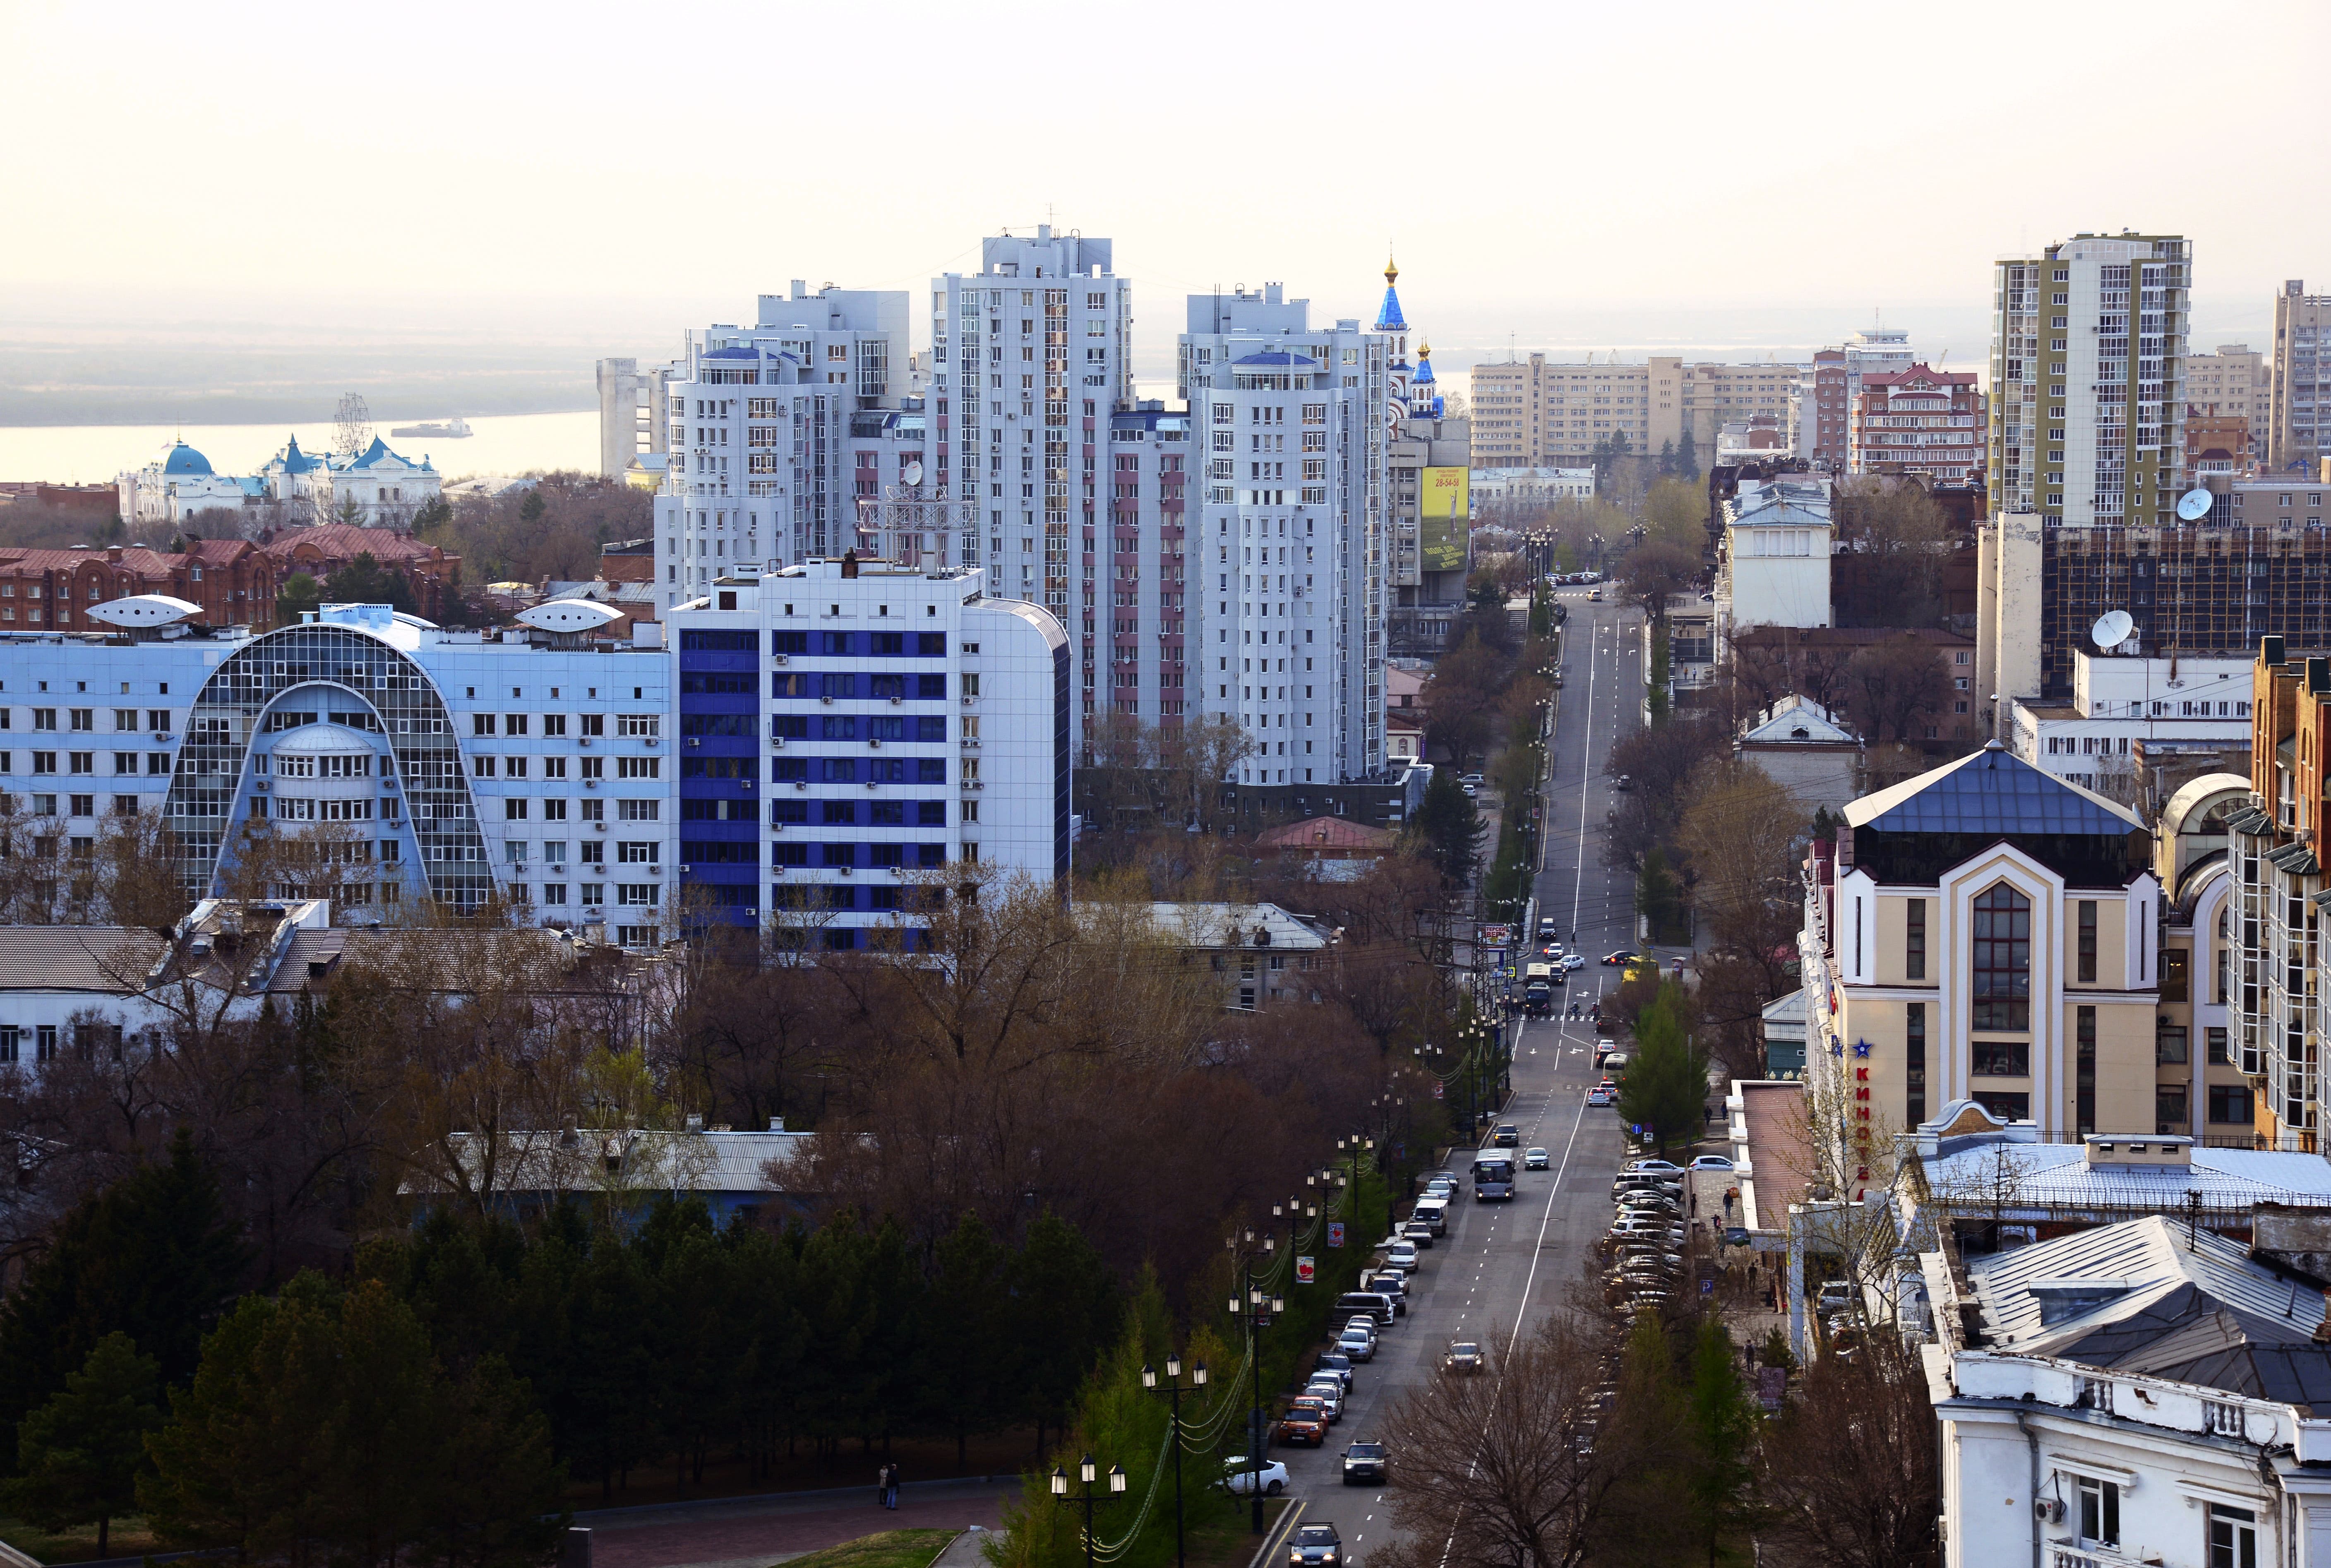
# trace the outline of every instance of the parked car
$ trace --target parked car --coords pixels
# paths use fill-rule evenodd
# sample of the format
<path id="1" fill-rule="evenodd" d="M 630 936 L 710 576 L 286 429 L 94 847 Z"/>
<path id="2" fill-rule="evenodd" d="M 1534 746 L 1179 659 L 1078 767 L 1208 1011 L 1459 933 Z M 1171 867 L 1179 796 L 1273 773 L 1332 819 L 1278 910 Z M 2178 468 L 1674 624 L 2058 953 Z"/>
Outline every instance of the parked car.
<path id="1" fill-rule="evenodd" d="M 1388 1450 L 1382 1442 L 1355 1442 L 1345 1450 L 1343 1458 L 1343 1479 L 1346 1486 L 1368 1482 L 1382 1484 L 1388 1477 Z"/>
<path id="2" fill-rule="evenodd" d="M 1816 1308 L 1818 1313 L 1824 1315 L 1847 1308 L 1853 1304 L 1855 1293 L 1850 1282 L 1842 1280 L 1829 1280 L 1822 1283 L 1817 1293 Z"/>
<path id="3" fill-rule="evenodd" d="M 1485 784 L 1485 774 L 1477 772 L 1460 774 L 1460 783 L 1478 787 Z"/>
<path id="4" fill-rule="evenodd" d="M 1530 1170 L 1545 1170 L 1549 1168 L 1549 1153 L 1545 1147 L 1530 1147 L 1524 1151 L 1523 1161 L 1525 1168 Z"/>
<path id="5" fill-rule="evenodd" d="M 1672 1162 L 1658 1157 L 1640 1157 L 1628 1161 L 1622 1168 L 1629 1172 L 1655 1172 L 1671 1174 L 1680 1173 L 1683 1168 Z"/>
<path id="6" fill-rule="evenodd" d="M 1696 1171 L 1730 1172 L 1735 1169 L 1734 1164 L 1727 1156 L 1705 1155 L 1695 1157 L 1689 1164 L 1689 1170 Z"/>
<path id="7" fill-rule="evenodd" d="M 1347 1328 L 1337 1335 L 1337 1348 L 1355 1363 L 1365 1364 L 1372 1361 L 1375 1348 L 1375 1336 L 1365 1329 Z"/>
<path id="8" fill-rule="evenodd" d="M 1386 1261 L 1394 1267 L 1412 1270 L 1418 1261 L 1418 1250 L 1413 1242 L 1403 1240 L 1392 1242 L 1386 1249 Z"/>
<path id="9" fill-rule="evenodd" d="M 1452 1341 L 1442 1357 L 1442 1370 L 1446 1373 L 1478 1373 L 1484 1369 L 1487 1361 L 1479 1343 L 1468 1341 Z"/>
<path id="10" fill-rule="evenodd" d="M 1372 1293 L 1384 1295 L 1392 1301 L 1395 1318 L 1405 1316 L 1408 1310 L 1405 1280 L 1401 1275 L 1390 1270 L 1383 1270 L 1371 1275 L 1363 1282 L 1365 1289 Z"/>
<path id="11" fill-rule="evenodd" d="M 1326 1407 L 1330 1425 L 1341 1421 L 1344 1390 L 1339 1380 L 1332 1376 L 1316 1376 L 1308 1382 L 1302 1392 L 1302 1397 L 1318 1399 Z"/>
<path id="12" fill-rule="evenodd" d="M 1347 1321 L 1364 1314 L 1372 1323 L 1379 1326 L 1389 1325 L 1398 1310 L 1390 1297 L 1380 1291 L 1365 1290 L 1346 1293 L 1338 1297 L 1335 1309 Z"/>
<path id="13" fill-rule="evenodd" d="M 1301 1524 L 1289 1542 L 1289 1563 L 1291 1568 L 1339 1568 L 1343 1562 L 1339 1535 L 1332 1523 L 1318 1521 Z"/>
<path id="14" fill-rule="evenodd" d="M 1302 1444 L 1314 1447 L 1322 1447 L 1327 1436 L 1330 1421 L 1325 1403 L 1317 1398 L 1303 1397 L 1293 1401 L 1279 1423 L 1277 1440 L 1282 1445 Z"/>
<path id="15" fill-rule="evenodd" d="M 1348 1392 L 1353 1387 L 1356 1380 L 1349 1357 L 1338 1352 L 1327 1352 L 1318 1355 L 1315 1361 L 1314 1378 L 1331 1374 L 1337 1377 Z"/>
<path id="16" fill-rule="evenodd" d="M 1289 1477 L 1285 1463 L 1276 1460 L 1267 1460 L 1258 1468 L 1251 1458 L 1241 1456 L 1225 1460 L 1225 1487 L 1234 1496 L 1251 1496 L 1259 1484 L 1265 1497 L 1278 1497 L 1285 1491 L 1289 1483 Z"/>

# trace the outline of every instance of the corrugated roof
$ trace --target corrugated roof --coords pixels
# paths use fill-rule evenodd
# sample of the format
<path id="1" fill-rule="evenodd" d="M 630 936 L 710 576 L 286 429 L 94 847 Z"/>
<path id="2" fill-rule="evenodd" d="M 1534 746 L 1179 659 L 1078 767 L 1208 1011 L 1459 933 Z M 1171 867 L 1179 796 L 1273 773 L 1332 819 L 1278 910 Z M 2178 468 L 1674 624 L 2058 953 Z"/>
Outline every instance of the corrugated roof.
<path id="1" fill-rule="evenodd" d="M 2078 834 L 2121 836 L 2143 823 L 2126 808 L 2021 761 L 1994 740 L 1974 754 L 1849 803 L 1844 812 L 1849 824 L 1885 832 L 2018 834 Z"/>
<path id="2" fill-rule="evenodd" d="M 2292 1152 L 2193 1147 L 2190 1169 L 2150 1166 L 2089 1166 L 2082 1144 L 2003 1143 L 1984 1137 L 1968 1141 L 1924 1163 L 1928 1185 L 1945 1202 L 1951 1193 L 1991 1192 L 1994 1188 L 2002 1149 L 2012 1166 L 2016 1211 L 2146 1206 L 2174 1212 L 2191 1193 L 2215 1208 L 2263 1202 L 2286 1202 L 2312 1206 L 2331 1205 L 2331 1164 L 2319 1155 Z"/>
<path id="3" fill-rule="evenodd" d="M 2242 1247 L 2207 1230 L 2192 1231 L 2163 1216 L 2148 1216 L 1969 1260 L 1967 1265 L 1992 1343 L 2018 1352 L 2117 1365 L 2177 1333 L 2193 1350 L 2204 1349 L 2191 1332 L 2200 1319 L 2223 1311 L 2231 1321 L 2211 1326 L 2221 1345 L 2251 1341 L 2270 1344 L 2307 1343 L 2326 1315 L 2323 1295 L 2250 1259 Z M 2089 1281 L 2120 1293 L 2089 1309 L 2043 1326 L 2043 1297 L 2031 1288 L 2041 1281 Z"/>
<path id="4" fill-rule="evenodd" d="M 0 926 L 0 991 L 87 991 L 118 994 L 135 988 L 162 951 L 162 943 L 154 932 L 136 927 L 71 926 Z"/>

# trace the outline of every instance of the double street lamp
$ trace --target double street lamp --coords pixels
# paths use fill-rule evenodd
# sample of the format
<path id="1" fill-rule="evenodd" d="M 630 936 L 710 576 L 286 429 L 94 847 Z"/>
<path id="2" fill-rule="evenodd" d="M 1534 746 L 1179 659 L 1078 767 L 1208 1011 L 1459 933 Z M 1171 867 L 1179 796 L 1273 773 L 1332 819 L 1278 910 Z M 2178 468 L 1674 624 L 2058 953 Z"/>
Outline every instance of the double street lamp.
<path id="1" fill-rule="evenodd" d="M 1078 1496 L 1069 1493 L 1069 1478 L 1064 1469 L 1057 1466 L 1050 1478 L 1051 1496 L 1071 1506 L 1081 1506 L 1084 1511 L 1083 1544 L 1088 1568 L 1095 1563 L 1094 1509 L 1101 1503 L 1114 1501 L 1127 1491 L 1127 1477 L 1121 1466 L 1112 1465 L 1107 1475 L 1107 1493 L 1096 1492 L 1097 1466 L 1089 1453 L 1080 1459 L 1080 1478 L 1084 1490 Z"/>
<path id="2" fill-rule="evenodd" d="M 1270 1295 L 1254 1284 L 1251 1253 L 1240 1259 L 1241 1289 L 1228 1300 L 1228 1312 L 1233 1322 L 1242 1324 L 1246 1331 L 1248 1360 L 1251 1372 L 1251 1403 L 1248 1424 L 1248 1465 L 1252 1490 L 1251 1528 L 1258 1535 L 1264 1531 L 1262 1477 L 1267 1436 L 1261 1388 L 1260 1333 L 1286 1310 L 1285 1297 Z M 1242 1242 L 1239 1233 L 1226 1239 L 1226 1245 L 1235 1251 Z M 1249 1247 L 1255 1239 L 1251 1230 L 1242 1232 Z"/>
<path id="3" fill-rule="evenodd" d="M 1171 1402 L 1175 1482 L 1176 1555 L 1177 1568 L 1185 1568 L 1182 1467 L 1182 1426 L 1179 1416 L 1179 1397 L 1185 1387 L 1181 1381 L 1182 1364 L 1179 1355 L 1168 1354 L 1166 1364 L 1166 1382 L 1163 1391 Z M 1193 1392 L 1204 1389 L 1209 1381 L 1208 1370 L 1204 1363 L 1194 1364 L 1189 1386 Z M 1154 1370 L 1146 1364 L 1140 1371 L 1143 1388 L 1153 1394 L 1160 1392 L 1160 1383 Z"/>

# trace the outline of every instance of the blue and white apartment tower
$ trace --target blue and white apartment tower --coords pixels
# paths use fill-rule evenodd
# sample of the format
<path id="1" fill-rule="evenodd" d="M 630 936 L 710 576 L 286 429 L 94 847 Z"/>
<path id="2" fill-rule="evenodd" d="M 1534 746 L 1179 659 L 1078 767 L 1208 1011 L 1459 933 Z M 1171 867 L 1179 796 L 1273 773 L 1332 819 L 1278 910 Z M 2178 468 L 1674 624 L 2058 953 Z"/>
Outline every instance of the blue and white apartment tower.
<path id="1" fill-rule="evenodd" d="M 1064 882 L 1070 858 L 1071 669 L 1068 633 L 1050 613 L 1028 602 L 986 597 L 975 565 L 925 570 L 850 558 L 812 560 L 763 575 L 717 579 L 709 594 L 677 607 L 668 616 L 678 662 L 680 868 L 684 911 L 720 910 L 736 926 L 799 927 L 804 941 L 835 951 L 867 947 L 885 930 L 913 924 L 913 873 L 966 861 Z"/>
<path id="2" fill-rule="evenodd" d="M 209 895 L 247 845 L 271 833 L 331 839 L 335 917 L 357 917 L 423 898 L 465 912 L 500 896 L 547 926 L 606 926 L 608 939 L 642 947 L 659 940 L 671 882 L 673 769 L 666 753 L 671 666 L 663 650 L 604 651 L 553 632 L 449 631 L 380 604 L 331 604 L 277 631 L 209 630 L 186 618 L 195 606 L 158 595 L 137 595 L 91 608 L 113 632 L 0 634 L 0 790 L 76 847 L 94 843 L 107 816 L 160 811 L 178 841 L 189 893 Z"/>

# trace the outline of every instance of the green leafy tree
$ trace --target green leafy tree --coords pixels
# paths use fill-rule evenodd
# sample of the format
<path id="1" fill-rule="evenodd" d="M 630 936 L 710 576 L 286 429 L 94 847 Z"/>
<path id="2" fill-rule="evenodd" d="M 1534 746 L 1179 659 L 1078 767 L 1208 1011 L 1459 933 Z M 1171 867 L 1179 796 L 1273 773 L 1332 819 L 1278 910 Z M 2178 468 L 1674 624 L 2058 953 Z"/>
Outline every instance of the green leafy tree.
<path id="1" fill-rule="evenodd" d="M 303 613 L 314 611 L 319 607 L 323 597 L 322 587 L 311 575 L 304 572 L 294 572 L 279 585 L 275 604 L 275 617 L 279 624 L 295 624 Z"/>
<path id="2" fill-rule="evenodd" d="M 0 1487 L 0 1498 L 16 1516 L 53 1533 L 94 1522 L 98 1527 L 97 1554 L 108 1555 L 110 1520 L 135 1508 L 137 1478 L 145 1461 L 145 1434 L 161 1425 L 157 1365 L 138 1353 L 129 1336 L 117 1331 L 100 1340 L 80 1371 L 68 1375 L 66 1389 L 25 1418 L 17 1432 L 17 1478 Z"/>
<path id="3" fill-rule="evenodd" d="M 1471 800 L 1467 797 L 1451 771 L 1436 769 L 1424 793 L 1413 825 L 1414 833 L 1423 845 L 1425 856 L 1450 883 L 1461 886 L 1470 880 L 1479 861 L 1480 826 Z"/>
<path id="4" fill-rule="evenodd" d="M 370 552 L 362 552 L 329 577 L 329 588 L 336 602 L 349 603 L 387 603 L 401 613 L 417 613 L 417 603 L 404 573 L 383 567 Z"/>
<path id="5" fill-rule="evenodd" d="M 247 1256 L 225 1214 L 216 1183 L 182 1129 L 164 1163 L 146 1165 L 72 1209 L 59 1225 L 47 1252 L 33 1264 L 0 1311 L 0 1428 L 11 1428 L 60 1391 L 107 1335 L 122 1332 L 156 1362 L 166 1386 L 190 1379 L 201 1357 L 201 1336 L 233 1300 L 247 1266 Z"/>
<path id="6" fill-rule="evenodd" d="M 1661 983 L 1659 993 L 1636 1019 L 1634 1048 L 1621 1082 L 1619 1108 L 1622 1121 L 1641 1127 L 1662 1154 L 1677 1140 L 1689 1141 L 1700 1128 L 1708 1089 L 1708 1058 L 1687 1029 L 1689 1002 L 1680 984 L 1671 980 Z"/>
<path id="7" fill-rule="evenodd" d="M 529 524 L 538 523 L 547 508 L 539 489 L 530 490 L 519 508 L 519 515 L 523 521 Z"/>
<path id="8" fill-rule="evenodd" d="M 1670 870 L 1665 849 L 1655 846 L 1647 852 L 1637 878 L 1636 910 L 1649 922 L 1650 939 L 1656 943 L 1676 943 L 1689 939 L 1680 885 Z"/>
<path id="9" fill-rule="evenodd" d="M 1695 1461 L 1690 1489 L 1697 1529 L 1705 1545 L 1709 1568 L 1714 1568 L 1719 1545 L 1739 1519 L 1748 1482 L 1756 1419 L 1731 1345 L 1719 1320 L 1711 1316 L 1701 1319 L 1693 1341 L 1686 1400 L 1686 1422 Z"/>

